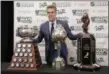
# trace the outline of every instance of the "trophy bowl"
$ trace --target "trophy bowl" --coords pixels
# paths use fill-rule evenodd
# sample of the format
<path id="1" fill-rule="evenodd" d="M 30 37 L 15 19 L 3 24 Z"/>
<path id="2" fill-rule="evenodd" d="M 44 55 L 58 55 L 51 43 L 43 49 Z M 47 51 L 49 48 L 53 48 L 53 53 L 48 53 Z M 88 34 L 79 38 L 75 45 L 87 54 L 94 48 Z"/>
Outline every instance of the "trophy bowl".
<path id="1" fill-rule="evenodd" d="M 36 36 L 37 34 L 38 36 L 38 30 L 37 26 L 29 27 L 26 25 L 24 26 L 22 26 L 18 27 L 17 32 L 17 36 L 21 37 L 22 38 L 28 37 L 32 38 Z"/>
<path id="2" fill-rule="evenodd" d="M 58 25 L 56 29 L 53 31 L 52 38 L 53 41 L 61 41 L 65 40 L 65 39 L 67 36 L 67 34 L 64 28 L 60 25 Z"/>
<path id="3" fill-rule="evenodd" d="M 37 26 L 29 27 L 26 25 L 24 26 L 22 26 L 18 27 L 17 32 L 17 36 L 22 37 L 20 38 L 24 38 L 20 41 L 32 41 L 32 37 L 33 38 L 38 35 L 39 31 L 38 33 L 38 29 Z"/>

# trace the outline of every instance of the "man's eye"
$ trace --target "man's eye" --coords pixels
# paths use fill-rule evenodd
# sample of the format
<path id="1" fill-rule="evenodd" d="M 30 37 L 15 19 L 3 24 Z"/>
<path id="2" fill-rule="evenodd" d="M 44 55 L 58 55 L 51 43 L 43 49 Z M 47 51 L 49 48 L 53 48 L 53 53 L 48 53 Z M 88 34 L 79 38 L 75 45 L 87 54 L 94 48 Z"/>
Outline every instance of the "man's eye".
<path id="1" fill-rule="evenodd" d="M 49 13 L 55 13 L 53 12 L 46 12 Z"/>

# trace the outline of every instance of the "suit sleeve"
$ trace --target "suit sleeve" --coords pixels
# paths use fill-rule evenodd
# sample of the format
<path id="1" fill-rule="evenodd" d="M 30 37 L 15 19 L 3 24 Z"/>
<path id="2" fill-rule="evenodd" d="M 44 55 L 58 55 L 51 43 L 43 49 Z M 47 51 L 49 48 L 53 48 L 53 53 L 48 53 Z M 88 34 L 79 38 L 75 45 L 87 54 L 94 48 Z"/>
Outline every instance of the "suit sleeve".
<path id="1" fill-rule="evenodd" d="M 41 24 L 39 34 L 37 38 L 32 41 L 35 43 L 40 43 L 43 39 L 44 35 L 42 31 L 43 29 L 42 30 L 42 26 Z"/>
<path id="2" fill-rule="evenodd" d="M 78 34 L 76 35 L 74 35 L 72 34 L 67 22 L 64 22 L 64 27 L 67 33 L 68 38 L 72 40 L 76 40 L 78 38 Z"/>

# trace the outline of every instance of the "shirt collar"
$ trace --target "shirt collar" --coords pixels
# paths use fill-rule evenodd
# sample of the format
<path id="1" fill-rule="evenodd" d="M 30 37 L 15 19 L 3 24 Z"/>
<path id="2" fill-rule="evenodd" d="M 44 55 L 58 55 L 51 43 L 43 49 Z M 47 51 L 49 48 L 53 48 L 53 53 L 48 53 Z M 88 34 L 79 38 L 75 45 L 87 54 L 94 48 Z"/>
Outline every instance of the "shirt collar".
<path id="1" fill-rule="evenodd" d="M 52 23 L 56 24 L 56 20 L 53 22 L 49 21 L 50 26 Z"/>

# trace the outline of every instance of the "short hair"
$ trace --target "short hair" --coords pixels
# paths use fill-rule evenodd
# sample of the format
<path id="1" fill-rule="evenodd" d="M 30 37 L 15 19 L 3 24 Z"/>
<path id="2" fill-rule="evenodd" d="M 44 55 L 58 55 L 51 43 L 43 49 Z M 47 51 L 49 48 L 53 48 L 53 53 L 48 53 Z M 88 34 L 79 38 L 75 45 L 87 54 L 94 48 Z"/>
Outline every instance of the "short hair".
<path id="1" fill-rule="evenodd" d="M 47 9 L 51 8 L 55 9 L 56 12 L 57 10 L 57 9 L 55 5 L 50 5 L 46 7 L 48 8 Z"/>

